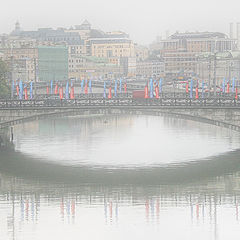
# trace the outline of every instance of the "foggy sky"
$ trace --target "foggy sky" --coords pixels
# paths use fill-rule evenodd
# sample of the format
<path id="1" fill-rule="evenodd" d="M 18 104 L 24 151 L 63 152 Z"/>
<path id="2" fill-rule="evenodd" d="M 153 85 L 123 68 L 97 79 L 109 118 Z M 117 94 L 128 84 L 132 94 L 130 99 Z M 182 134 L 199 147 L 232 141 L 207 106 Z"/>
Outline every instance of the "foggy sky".
<path id="1" fill-rule="evenodd" d="M 41 27 L 50 27 L 54 28 L 61 27 L 68 27 L 81 24 L 86 19 L 91 23 L 93 28 L 100 29 L 104 31 L 120 30 L 129 33 L 131 38 L 136 42 L 142 44 L 148 44 L 155 40 L 157 35 L 165 36 L 167 29 L 172 33 L 176 31 L 220 31 L 229 34 L 229 22 L 240 22 L 240 1 L 236 0 L 199 0 L 198 2 L 194 0 L 150 0 L 146 1 L 136 0 L 121 0 L 117 1 L 111 0 L 90 0 L 86 1 L 76 0 L 38 0 L 8 0 L 6 1 L 1 1 L 0 8 L 0 33 L 8 33 L 13 30 L 16 20 L 20 21 L 21 27 L 25 30 L 35 30 Z"/>

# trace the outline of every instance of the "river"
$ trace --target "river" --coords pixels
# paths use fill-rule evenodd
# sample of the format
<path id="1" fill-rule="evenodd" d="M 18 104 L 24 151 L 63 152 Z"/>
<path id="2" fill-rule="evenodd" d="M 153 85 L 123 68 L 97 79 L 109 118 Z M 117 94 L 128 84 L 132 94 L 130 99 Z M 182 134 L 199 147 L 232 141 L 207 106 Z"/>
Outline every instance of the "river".
<path id="1" fill-rule="evenodd" d="M 54 118 L 21 124 L 14 127 L 14 145 L 0 150 L 0 239 L 30 240 L 55 239 L 119 240 L 126 239 L 149 239 L 220 240 L 240 238 L 239 222 L 240 200 L 240 134 L 231 130 L 198 122 L 173 118 L 165 116 L 123 115 L 112 115 L 108 116 Z"/>

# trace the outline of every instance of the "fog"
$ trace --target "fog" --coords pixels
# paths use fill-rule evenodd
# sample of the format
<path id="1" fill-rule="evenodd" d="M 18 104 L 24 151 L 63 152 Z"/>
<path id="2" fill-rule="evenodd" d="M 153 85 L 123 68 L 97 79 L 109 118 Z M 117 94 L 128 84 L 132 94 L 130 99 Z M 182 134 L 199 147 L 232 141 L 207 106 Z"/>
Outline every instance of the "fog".
<path id="1" fill-rule="evenodd" d="M 94 0 L 87 1 L 67 0 L 69 1 L 47 0 L 38 1 L 24 0 L 9 0 L 1 3 L 0 12 L 0 33 L 9 33 L 14 27 L 16 20 L 20 21 L 21 27 L 25 30 L 33 30 L 40 27 L 50 27 L 54 28 L 61 27 L 68 27 L 80 24 L 86 19 L 91 23 L 93 28 L 100 29 L 104 31 L 120 30 L 129 33 L 131 39 L 140 44 L 148 44 L 155 40 L 156 36 L 165 36 L 167 30 L 171 33 L 178 31 L 220 31 L 228 34 L 229 22 L 236 22 L 240 21 L 239 8 L 240 2 L 236 0 L 230 0 L 226 1 L 220 0 L 203 0 L 199 1 L 187 0 L 183 0 L 155 1 L 157 0 L 141 1 L 134 0 L 130 1 L 124 0 L 119 1 L 105 0 L 100 1 Z"/>

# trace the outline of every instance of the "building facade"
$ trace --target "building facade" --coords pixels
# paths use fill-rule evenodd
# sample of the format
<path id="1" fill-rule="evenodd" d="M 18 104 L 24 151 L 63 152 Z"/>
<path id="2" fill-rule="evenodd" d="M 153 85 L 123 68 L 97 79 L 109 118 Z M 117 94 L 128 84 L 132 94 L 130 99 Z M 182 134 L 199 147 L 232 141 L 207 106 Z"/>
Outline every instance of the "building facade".
<path id="1" fill-rule="evenodd" d="M 90 39 L 91 49 L 91 55 L 97 57 L 103 57 L 107 58 L 112 57 L 135 57 L 134 45 L 132 41 L 128 39 L 120 38 L 100 38 L 98 39 Z"/>
<path id="2" fill-rule="evenodd" d="M 236 39 L 231 39 L 225 34 L 217 32 L 195 32 L 191 33 L 176 33 L 164 40 L 160 40 L 152 45 L 152 50 L 156 51 L 156 49 L 164 60 L 166 77 L 175 78 L 182 74 L 187 77 L 196 76 L 197 74 L 197 63 L 199 62 L 198 55 L 202 53 L 212 53 L 230 51 L 235 51 L 237 48 L 237 43 Z"/>
<path id="3" fill-rule="evenodd" d="M 139 76 L 143 76 L 148 78 L 151 77 L 155 77 L 159 78 L 160 77 L 164 77 L 165 75 L 165 65 L 163 61 L 159 60 L 148 60 L 144 61 L 141 61 L 137 62 L 136 75 Z"/>
<path id="4" fill-rule="evenodd" d="M 66 81 L 68 78 L 68 48 L 65 46 L 39 46 L 38 49 L 38 60 L 37 73 L 39 80 L 39 81 L 50 82 L 51 80 L 56 81 Z"/>

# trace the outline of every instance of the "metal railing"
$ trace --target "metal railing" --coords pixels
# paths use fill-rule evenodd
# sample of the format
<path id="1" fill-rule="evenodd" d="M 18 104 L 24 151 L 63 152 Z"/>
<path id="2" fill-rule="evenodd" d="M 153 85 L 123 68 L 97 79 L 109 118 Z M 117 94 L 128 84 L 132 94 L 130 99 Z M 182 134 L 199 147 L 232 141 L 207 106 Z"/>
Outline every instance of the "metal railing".
<path id="1" fill-rule="evenodd" d="M 48 99 L 26 100 L 0 100 L 0 110 L 9 109 L 13 109 L 17 110 L 24 109 L 34 109 L 34 110 L 50 108 L 53 109 L 59 109 L 63 108 L 67 109 L 71 109 L 104 108 L 110 107 L 121 108 L 240 108 L 240 100 L 233 98 L 223 98 L 219 97 L 211 98 L 200 98 L 198 99 L 186 97 L 181 97 L 169 98 L 165 97 L 156 99 L 157 98 L 150 98 L 146 99 L 142 98 L 130 98 L 132 97 L 114 98 L 109 99 L 107 98 L 99 98 L 87 98 L 65 99 Z"/>

